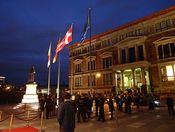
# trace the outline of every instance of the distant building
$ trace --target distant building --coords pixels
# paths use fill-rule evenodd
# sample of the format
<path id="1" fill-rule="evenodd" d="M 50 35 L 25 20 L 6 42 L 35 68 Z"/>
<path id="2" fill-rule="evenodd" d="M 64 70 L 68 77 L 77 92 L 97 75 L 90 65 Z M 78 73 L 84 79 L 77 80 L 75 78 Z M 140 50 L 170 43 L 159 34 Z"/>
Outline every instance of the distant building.
<path id="1" fill-rule="evenodd" d="M 3 85 L 5 82 L 5 77 L 4 76 L 0 76 L 0 88 L 2 84 Z"/>
<path id="2" fill-rule="evenodd" d="M 47 94 L 48 92 L 48 88 L 45 86 L 38 86 L 37 89 L 37 93 Z M 55 85 L 51 85 L 50 88 L 50 93 L 52 94 L 56 94 L 57 90 L 57 86 Z M 66 85 L 61 85 L 59 86 L 60 92 L 63 91 L 67 91 L 68 90 L 68 86 Z"/>
<path id="3" fill-rule="evenodd" d="M 78 92 L 82 93 L 86 93 L 90 91 L 90 88 L 94 92 L 100 92 L 105 93 L 113 91 L 113 92 L 118 93 L 130 90 L 160 93 L 175 93 L 175 6 L 169 8 L 137 20 L 126 24 L 116 28 L 107 32 L 102 33 L 92 37 L 90 47 L 90 39 L 85 40 L 84 44 L 76 43 L 69 46 L 69 87 L 74 93 Z M 90 55 L 89 49 L 91 49 L 91 53 Z"/>

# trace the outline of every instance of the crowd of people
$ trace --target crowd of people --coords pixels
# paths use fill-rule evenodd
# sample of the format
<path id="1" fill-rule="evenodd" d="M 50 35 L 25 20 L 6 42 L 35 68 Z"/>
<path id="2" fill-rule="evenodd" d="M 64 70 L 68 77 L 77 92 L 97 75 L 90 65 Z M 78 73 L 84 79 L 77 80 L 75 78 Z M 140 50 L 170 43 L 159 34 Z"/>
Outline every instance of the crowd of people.
<path id="1" fill-rule="evenodd" d="M 138 111 L 142 111 L 142 106 L 147 106 L 148 110 L 153 111 L 154 111 L 154 109 L 157 105 L 154 100 L 160 99 L 152 93 L 148 94 L 138 93 L 133 93 L 131 92 L 118 94 L 117 96 L 112 96 L 112 94 L 95 94 L 92 96 L 89 94 L 81 94 L 75 95 L 75 97 L 72 101 L 70 93 L 64 92 L 60 95 L 60 100 L 58 109 L 56 109 L 56 105 L 57 105 L 55 100 L 51 95 L 43 96 L 40 99 L 40 110 L 41 112 L 45 111 L 45 116 L 48 120 L 52 113 L 56 113 L 58 121 L 61 127 L 60 126 L 60 131 L 66 131 L 65 129 L 70 128 L 72 129 L 68 131 L 73 132 L 75 127 L 75 121 L 80 122 L 87 122 L 92 118 L 92 114 L 96 117 L 97 121 L 101 121 L 104 122 L 106 121 L 105 116 L 105 107 L 104 109 L 105 104 L 108 105 L 108 109 L 107 109 L 110 114 L 110 119 L 113 119 L 115 110 L 126 113 L 131 114 L 132 110 L 131 108 L 132 104 Z M 173 100 L 173 98 L 169 95 L 167 96 L 166 102 L 168 109 L 169 116 L 170 115 L 174 115 Z M 73 121 L 72 122 L 71 126 L 65 122 L 70 122 L 71 121 L 69 120 Z"/>
<path id="2" fill-rule="evenodd" d="M 52 95 L 47 95 L 45 94 L 43 95 L 39 98 L 39 105 L 40 113 L 44 112 L 45 114 L 46 119 L 50 119 L 48 118 L 56 113 L 56 108 L 55 110 L 56 106 L 56 102 L 55 97 L 54 99 Z M 40 116 L 41 118 L 41 115 Z"/>

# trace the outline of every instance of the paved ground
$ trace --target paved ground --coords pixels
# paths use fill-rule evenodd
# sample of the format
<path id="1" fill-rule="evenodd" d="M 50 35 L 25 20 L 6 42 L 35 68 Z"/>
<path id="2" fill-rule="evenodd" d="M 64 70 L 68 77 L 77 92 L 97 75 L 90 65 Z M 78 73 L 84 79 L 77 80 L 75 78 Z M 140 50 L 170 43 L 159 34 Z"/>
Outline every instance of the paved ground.
<path id="1" fill-rule="evenodd" d="M 96 121 L 96 118 L 94 117 L 87 122 L 83 123 L 85 122 L 76 123 L 76 127 L 75 132 L 103 132 L 101 131 L 108 132 L 174 132 L 175 122 L 175 117 L 172 117 L 168 115 L 166 107 L 159 107 L 161 108 L 157 108 L 154 112 L 146 111 L 139 112 L 135 111 L 132 111 L 132 114 L 128 114 L 121 112 L 117 112 L 116 117 L 114 120 L 109 119 L 109 116 L 106 110 L 106 122 L 102 122 Z M 43 125 L 43 130 L 46 132 L 59 132 L 59 127 L 57 121 L 55 117 L 52 117 L 52 118 L 48 120 L 44 120 Z M 27 125 L 27 123 L 18 119 L 14 119 L 12 127 L 14 128 L 19 127 L 21 127 Z M 38 117 L 36 120 L 29 123 L 30 126 L 40 129 L 40 120 Z M 2 122 L 0 122 L 0 129 L 8 129 L 9 123 L 9 119 Z"/>

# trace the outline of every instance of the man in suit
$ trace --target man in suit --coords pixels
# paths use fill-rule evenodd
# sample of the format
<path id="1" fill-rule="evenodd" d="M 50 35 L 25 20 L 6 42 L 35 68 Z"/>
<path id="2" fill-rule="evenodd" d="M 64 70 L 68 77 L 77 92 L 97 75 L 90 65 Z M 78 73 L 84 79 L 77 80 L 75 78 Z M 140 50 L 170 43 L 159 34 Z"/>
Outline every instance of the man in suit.
<path id="1" fill-rule="evenodd" d="M 64 101 L 59 104 L 58 111 L 57 119 L 60 125 L 60 132 L 74 132 L 75 126 L 75 120 L 76 106 L 74 105 L 73 104 L 70 99 L 71 95 L 69 93 L 65 92 L 62 94 Z"/>

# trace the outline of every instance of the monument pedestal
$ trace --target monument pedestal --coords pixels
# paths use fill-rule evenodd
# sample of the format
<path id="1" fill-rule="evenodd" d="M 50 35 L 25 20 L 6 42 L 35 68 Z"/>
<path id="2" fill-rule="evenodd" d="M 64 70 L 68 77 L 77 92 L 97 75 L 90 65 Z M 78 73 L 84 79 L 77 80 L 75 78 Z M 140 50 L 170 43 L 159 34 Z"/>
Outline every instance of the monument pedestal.
<path id="1" fill-rule="evenodd" d="M 38 96 L 36 92 L 37 84 L 35 83 L 28 83 L 30 84 L 26 84 L 26 92 L 24 96 L 23 94 L 22 104 L 25 104 L 27 108 L 32 109 L 38 109 L 39 107 L 39 101 Z"/>

